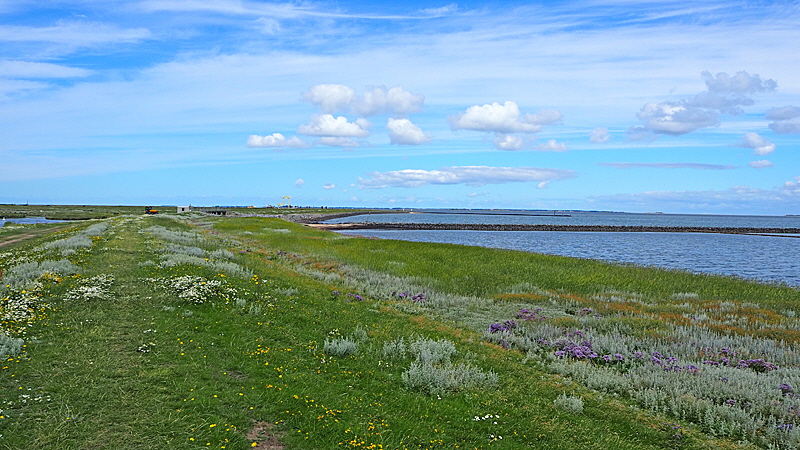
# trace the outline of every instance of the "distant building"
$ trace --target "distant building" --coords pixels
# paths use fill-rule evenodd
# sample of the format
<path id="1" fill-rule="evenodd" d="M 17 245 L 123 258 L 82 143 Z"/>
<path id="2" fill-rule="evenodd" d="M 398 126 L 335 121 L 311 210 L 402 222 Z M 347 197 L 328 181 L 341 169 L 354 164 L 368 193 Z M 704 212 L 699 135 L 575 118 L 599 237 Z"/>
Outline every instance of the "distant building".
<path id="1" fill-rule="evenodd" d="M 191 212 L 193 210 L 192 207 L 193 206 L 178 206 L 177 209 L 177 213 Z"/>

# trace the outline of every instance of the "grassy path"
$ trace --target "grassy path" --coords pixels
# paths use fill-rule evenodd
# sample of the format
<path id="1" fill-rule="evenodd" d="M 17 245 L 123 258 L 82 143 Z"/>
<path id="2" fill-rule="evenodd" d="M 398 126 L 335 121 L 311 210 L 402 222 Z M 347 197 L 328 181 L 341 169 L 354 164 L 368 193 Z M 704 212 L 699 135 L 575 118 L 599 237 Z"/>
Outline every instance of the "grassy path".
<path id="1" fill-rule="evenodd" d="M 589 390 L 524 359 L 524 355 L 482 341 L 474 331 L 419 315 L 409 314 L 371 298 L 356 302 L 345 286 L 326 283 L 295 271 L 296 261 L 278 254 L 279 247 L 269 239 L 241 233 L 246 227 L 205 226 L 205 231 L 159 218 L 121 219 L 86 253 L 77 258 L 83 268 L 81 276 L 50 288 L 52 311 L 37 327 L 24 359 L 10 362 L 0 373 L 1 449 L 190 449 L 209 448 L 312 449 L 347 448 L 398 449 L 490 448 L 578 449 L 745 448 L 728 442 L 708 439 L 684 422 L 685 436 L 677 443 L 666 418 L 633 407 L 631 402 Z M 498 388 L 466 390 L 437 396 L 405 388 L 402 375 L 414 359 L 386 357 L 384 346 L 403 337 L 409 343 L 416 337 L 453 342 L 456 350 L 452 363 L 468 363 L 499 375 Z M 154 225 L 207 237 L 207 252 L 222 245 L 233 251 L 250 250 L 230 260 L 256 272 L 256 278 L 233 278 L 212 265 L 160 267 L 145 262 L 159 260 L 166 244 L 155 244 L 151 235 L 139 231 Z M 180 299 L 177 290 L 158 288 L 174 278 L 189 275 L 236 289 L 197 304 Z M 89 285 L 96 276 L 114 277 L 105 294 L 95 297 L 74 295 L 77 287 Z M 358 352 L 340 357 L 325 351 L 325 342 L 345 338 L 358 342 Z M 578 414 L 553 406 L 561 393 L 583 398 L 583 412 Z M 256 226 L 284 227 L 280 221 L 257 220 Z M 315 235 L 306 243 L 336 245 Z M 309 257 L 306 266 L 334 268 Z"/>

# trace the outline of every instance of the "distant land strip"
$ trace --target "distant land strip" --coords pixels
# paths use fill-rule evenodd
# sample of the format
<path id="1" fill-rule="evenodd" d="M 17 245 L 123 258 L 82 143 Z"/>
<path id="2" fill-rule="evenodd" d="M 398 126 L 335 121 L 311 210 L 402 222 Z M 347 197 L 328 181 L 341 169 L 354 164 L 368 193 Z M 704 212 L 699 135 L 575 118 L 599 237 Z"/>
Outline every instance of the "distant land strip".
<path id="1" fill-rule="evenodd" d="M 667 232 L 698 233 L 741 234 L 776 235 L 795 234 L 800 235 L 800 228 L 762 228 L 740 227 L 683 227 L 661 226 L 622 226 L 600 225 L 547 225 L 503 224 L 466 224 L 444 223 L 386 223 L 360 222 L 358 223 L 341 223 L 337 224 L 325 223 L 314 223 L 309 225 L 317 228 L 329 230 L 362 230 L 366 229 L 385 230 L 432 230 L 437 231 L 460 230 L 483 231 L 551 231 L 574 232 Z"/>

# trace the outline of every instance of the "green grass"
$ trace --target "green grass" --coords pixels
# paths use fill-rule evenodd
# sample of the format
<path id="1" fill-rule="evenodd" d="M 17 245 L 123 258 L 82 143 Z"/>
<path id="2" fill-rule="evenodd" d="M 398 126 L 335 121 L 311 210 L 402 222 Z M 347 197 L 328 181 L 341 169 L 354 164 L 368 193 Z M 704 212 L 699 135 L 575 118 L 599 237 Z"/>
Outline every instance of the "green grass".
<path id="1" fill-rule="evenodd" d="M 411 306 L 348 286 L 308 275 L 305 271 L 337 274 L 352 266 L 414 280 L 435 292 L 480 297 L 486 306 L 472 311 L 472 320 L 487 324 L 502 318 L 499 312 L 518 309 L 518 299 L 509 296 L 510 287 L 528 282 L 559 302 L 594 306 L 590 296 L 611 290 L 637 293 L 653 302 L 649 314 L 673 313 L 684 300 L 671 299 L 675 293 L 696 293 L 701 301 L 752 302 L 773 310 L 794 309 L 800 295 L 796 289 L 751 283 L 729 278 L 711 277 L 507 251 L 432 244 L 347 238 L 274 219 L 208 219 L 180 223 L 167 216 L 135 217 L 112 219 L 110 229 L 89 248 L 69 257 L 83 269 L 79 276 L 45 282 L 43 302 L 49 305 L 25 334 L 26 353 L 8 359 L 0 372 L 0 449 L 122 449 L 267 448 L 269 440 L 278 440 L 288 449 L 375 448 L 391 449 L 498 448 L 570 449 L 751 448 L 748 444 L 713 438 L 687 422 L 641 409 L 631 400 L 592 389 L 549 370 L 544 360 L 486 342 L 470 320 L 441 319 L 434 311 L 411 315 L 403 311 Z M 402 376 L 414 357 L 383 358 L 383 345 L 403 337 L 407 343 L 418 337 L 455 343 L 454 364 L 469 364 L 498 375 L 497 388 L 474 388 L 438 395 L 404 388 Z M 156 225 L 203 235 L 203 249 L 226 248 L 235 253 L 232 262 L 254 271 L 257 277 L 247 279 L 225 276 L 208 265 L 162 268 L 139 264 L 157 260 L 168 245 L 141 231 Z M 233 287 L 239 292 L 197 304 L 185 302 L 148 279 L 168 279 L 183 275 L 200 276 Z M 102 273 L 115 278 L 106 298 L 68 299 L 77 286 Z M 37 237 L 11 247 L 14 254 L 47 259 L 44 243 L 69 236 L 69 232 Z M 324 354 L 325 340 L 358 339 L 358 352 L 339 357 Z M 634 334 L 671 326 L 655 316 L 649 321 L 625 318 Z M 558 406 L 558 398 L 582 399 L 583 412 Z M 680 424 L 684 436 L 676 441 L 672 424 Z M 347 293 L 364 295 L 365 301 L 357 301 Z M 247 434 L 262 429 L 261 438 Z"/>

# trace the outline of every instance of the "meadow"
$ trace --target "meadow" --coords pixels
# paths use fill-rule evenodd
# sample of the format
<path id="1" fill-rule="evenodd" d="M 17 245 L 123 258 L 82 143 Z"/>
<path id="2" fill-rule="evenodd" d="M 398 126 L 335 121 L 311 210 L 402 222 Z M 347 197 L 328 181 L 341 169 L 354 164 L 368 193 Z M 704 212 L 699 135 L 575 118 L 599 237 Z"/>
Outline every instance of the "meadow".
<path id="1" fill-rule="evenodd" d="M 799 290 L 789 286 L 763 284 L 737 279 L 502 250 L 348 237 L 272 218 L 217 218 L 199 214 L 144 216 L 139 213 L 83 222 L 0 247 L 0 352 L 5 360 L 0 371 L 0 449 L 160 448 L 295 449 L 361 448 L 368 449 L 520 449 L 798 448 L 800 440 Z M 25 233 L 23 226 L 3 236 Z"/>

